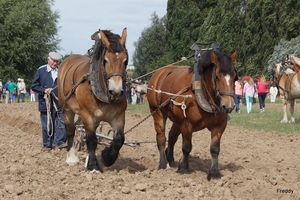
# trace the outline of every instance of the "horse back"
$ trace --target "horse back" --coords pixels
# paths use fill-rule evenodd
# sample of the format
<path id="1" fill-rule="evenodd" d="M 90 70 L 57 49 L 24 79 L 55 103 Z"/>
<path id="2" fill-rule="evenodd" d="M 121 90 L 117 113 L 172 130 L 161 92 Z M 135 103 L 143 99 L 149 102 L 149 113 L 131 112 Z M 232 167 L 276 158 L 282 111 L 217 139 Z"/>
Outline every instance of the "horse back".
<path id="1" fill-rule="evenodd" d="M 279 94 L 287 99 L 299 99 L 300 97 L 300 90 L 299 92 L 300 84 L 300 74 L 298 71 L 297 73 L 289 74 L 285 74 L 285 73 L 281 76 L 278 84 L 279 88 Z"/>
<path id="2" fill-rule="evenodd" d="M 177 93 L 184 88 L 189 88 L 191 85 L 192 78 L 193 74 L 189 71 L 189 66 L 170 66 L 162 68 L 155 73 L 153 75 L 149 81 L 148 86 L 147 96 L 148 98 L 149 104 L 154 106 L 158 106 L 162 103 L 169 98 L 170 98 L 170 94 L 176 94 Z M 162 91 L 162 93 L 160 92 L 158 91 Z"/>
<path id="3" fill-rule="evenodd" d="M 72 54 L 74 55 L 71 55 L 62 62 L 59 67 L 58 74 L 58 93 L 60 104 L 62 104 L 66 99 L 65 100 L 66 97 L 70 92 L 76 83 L 86 75 L 89 71 L 89 67 L 90 59 L 89 57 L 77 54 Z"/>

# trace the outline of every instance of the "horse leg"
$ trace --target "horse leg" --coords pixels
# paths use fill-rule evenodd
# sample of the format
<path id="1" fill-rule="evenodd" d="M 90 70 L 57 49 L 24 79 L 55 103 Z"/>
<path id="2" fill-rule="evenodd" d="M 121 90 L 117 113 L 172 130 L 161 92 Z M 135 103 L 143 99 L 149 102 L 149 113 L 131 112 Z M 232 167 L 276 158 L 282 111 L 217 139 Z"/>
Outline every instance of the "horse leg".
<path id="1" fill-rule="evenodd" d="M 295 123 L 294 112 L 295 99 L 291 99 L 290 102 L 290 110 L 291 118 L 289 122 L 290 123 Z"/>
<path id="2" fill-rule="evenodd" d="M 192 141 L 191 143 L 192 135 L 192 128 L 191 124 L 184 124 L 184 127 L 183 125 L 181 130 L 182 134 L 182 150 L 183 154 L 179 161 L 178 166 L 178 173 L 187 174 L 191 173 L 190 172 L 189 167 L 189 155 L 192 149 Z"/>
<path id="3" fill-rule="evenodd" d="M 222 134 L 223 133 L 219 132 L 215 133 L 215 131 L 211 131 L 211 143 L 210 147 L 211 159 L 211 166 L 208 173 L 207 178 L 209 181 L 212 177 L 213 179 L 217 179 L 221 178 L 221 174 L 219 170 L 218 163 L 218 157 L 220 150 L 220 142 Z"/>
<path id="4" fill-rule="evenodd" d="M 98 121 L 94 122 L 95 117 L 89 115 L 91 114 L 87 113 L 84 113 L 86 112 L 82 111 L 81 114 L 82 123 L 84 124 L 86 135 L 86 143 L 88 155 L 87 155 L 85 163 L 85 167 L 89 170 L 92 171 L 94 170 L 102 172 L 102 170 L 97 160 L 95 152 L 97 147 L 98 141 L 97 137 L 96 136 L 96 129 L 100 122 Z"/>
<path id="5" fill-rule="evenodd" d="M 282 118 L 281 123 L 287 123 L 288 122 L 287 115 L 287 101 L 283 98 L 281 98 L 283 105 L 283 120 Z"/>
<path id="6" fill-rule="evenodd" d="M 168 146 L 165 152 L 166 154 L 167 159 L 170 166 L 171 167 L 175 167 L 174 156 L 174 146 L 177 141 L 178 137 L 181 132 L 180 131 L 180 126 L 177 125 L 179 124 L 173 123 L 171 128 L 169 132 L 168 142 Z"/>
<path id="7" fill-rule="evenodd" d="M 114 164 L 118 157 L 119 153 L 120 150 L 124 143 L 125 139 L 124 133 L 125 117 L 125 112 L 121 114 L 114 120 L 110 123 L 110 124 L 114 131 L 114 135 L 113 140 L 110 146 L 105 148 L 102 152 L 101 156 L 102 158 L 102 163 L 106 166 L 110 166 Z"/>
<path id="8" fill-rule="evenodd" d="M 165 130 L 166 118 L 161 111 L 162 110 L 159 110 L 153 114 L 154 124 L 156 135 L 157 147 L 159 151 L 160 157 L 158 169 L 166 169 L 167 167 L 168 162 L 167 159 L 165 152 L 166 139 L 165 134 Z M 153 112 L 152 108 L 151 111 L 152 112 Z"/>
<path id="9" fill-rule="evenodd" d="M 97 137 L 96 136 L 95 129 L 94 131 L 90 131 L 86 129 L 86 142 L 88 154 L 86 158 L 85 166 L 88 170 L 92 171 L 94 170 L 98 171 L 103 172 L 103 171 L 100 166 L 97 160 L 95 152 L 97 147 L 98 141 Z"/>
<path id="10" fill-rule="evenodd" d="M 74 114 L 71 110 L 67 111 L 65 109 L 64 114 L 64 120 L 67 137 L 67 145 L 68 143 L 67 150 L 67 155 L 66 162 L 70 165 L 79 163 L 79 159 L 77 150 L 74 146 L 75 125 L 74 122 L 75 112 Z"/>

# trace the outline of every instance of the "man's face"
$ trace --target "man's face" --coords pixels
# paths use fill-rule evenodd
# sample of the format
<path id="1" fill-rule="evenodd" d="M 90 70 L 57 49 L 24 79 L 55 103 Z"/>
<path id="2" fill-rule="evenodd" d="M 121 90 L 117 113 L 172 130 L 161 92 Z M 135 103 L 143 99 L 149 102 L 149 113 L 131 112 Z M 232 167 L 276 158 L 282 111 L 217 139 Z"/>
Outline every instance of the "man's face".
<path id="1" fill-rule="evenodd" d="M 48 60 L 48 65 L 53 69 L 55 69 L 58 64 L 59 61 L 57 60 L 55 60 L 49 57 Z"/>

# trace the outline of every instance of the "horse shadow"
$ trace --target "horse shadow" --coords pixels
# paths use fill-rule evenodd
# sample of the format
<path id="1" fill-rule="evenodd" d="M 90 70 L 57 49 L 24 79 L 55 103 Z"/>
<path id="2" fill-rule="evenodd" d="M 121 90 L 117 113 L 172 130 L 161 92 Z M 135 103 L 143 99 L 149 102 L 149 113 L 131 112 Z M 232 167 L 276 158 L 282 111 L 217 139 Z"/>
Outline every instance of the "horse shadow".
<path id="1" fill-rule="evenodd" d="M 129 173 L 133 174 L 137 172 L 139 172 L 146 171 L 148 168 L 142 164 L 136 163 L 133 159 L 124 157 L 122 158 L 118 158 L 118 160 L 113 165 L 109 167 L 105 167 L 106 172 L 107 171 L 118 171 L 118 172 L 126 169 Z M 191 156 L 190 154 L 189 163 L 190 173 L 197 171 L 203 172 L 203 173 L 207 174 L 210 166 L 211 164 L 211 159 L 202 159 L 198 156 Z M 220 171 L 227 170 L 233 173 L 234 172 L 239 170 L 243 167 L 234 163 L 230 162 L 231 163 L 223 164 L 219 163 L 219 167 Z M 178 162 L 176 162 L 176 169 L 178 165 Z"/>
<path id="2" fill-rule="evenodd" d="M 119 172 L 119 171 L 123 170 L 127 170 L 129 173 L 133 174 L 137 172 L 140 172 L 145 171 L 149 168 L 147 168 L 143 165 L 136 162 L 133 159 L 129 158 L 118 158 L 117 160 L 112 166 L 106 167 L 105 168 L 106 171 L 115 171 L 115 170 Z"/>
<path id="3" fill-rule="evenodd" d="M 211 163 L 211 159 L 202 159 L 198 156 L 191 156 L 190 154 L 189 163 L 190 170 L 191 172 L 196 171 L 200 171 L 206 173 L 208 173 L 208 171 L 210 167 Z M 227 170 L 233 173 L 234 172 L 239 170 L 242 169 L 242 166 L 236 164 L 231 162 L 226 164 L 223 164 L 219 162 L 219 167 L 220 171 Z"/>

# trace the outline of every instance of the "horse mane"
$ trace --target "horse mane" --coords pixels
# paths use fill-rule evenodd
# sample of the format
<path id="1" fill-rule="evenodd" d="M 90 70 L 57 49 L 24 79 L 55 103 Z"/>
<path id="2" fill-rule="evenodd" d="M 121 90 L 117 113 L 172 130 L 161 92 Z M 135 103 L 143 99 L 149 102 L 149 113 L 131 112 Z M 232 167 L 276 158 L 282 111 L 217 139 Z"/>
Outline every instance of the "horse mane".
<path id="1" fill-rule="evenodd" d="M 110 43 L 110 45 L 107 50 L 107 51 L 112 52 L 118 52 L 127 51 L 125 44 L 123 45 L 121 45 L 120 40 L 120 35 L 112 33 L 110 30 L 101 30 L 105 35 Z M 97 60 L 102 56 L 103 55 L 100 55 L 104 53 L 106 48 L 102 43 L 101 39 L 97 42 L 96 43 L 94 49 L 94 55 Z"/>
<path id="2" fill-rule="evenodd" d="M 299 66 L 300 66 L 300 58 L 297 57 L 293 55 L 290 56 L 290 57 L 295 63 L 296 64 Z"/>
<path id="3" fill-rule="evenodd" d="M 220 73 L 232 75 L 235 73 L 233 66 L 232 68 L 232 63 L 231 59 L 229 55 L 222 52 L 218 52 L 213 50 L 206 50 L 201 53 L 201 54 L 198 65 L 197 67 L 200 74 L 204 74 L 207 69 L 216 65 L 212 62 L 211 54 L 213 51 L 218 58 L 220 63 L 219 67 Z M 194 70 L 192 66 L 190 70 L 192 71 Z"/>

